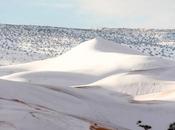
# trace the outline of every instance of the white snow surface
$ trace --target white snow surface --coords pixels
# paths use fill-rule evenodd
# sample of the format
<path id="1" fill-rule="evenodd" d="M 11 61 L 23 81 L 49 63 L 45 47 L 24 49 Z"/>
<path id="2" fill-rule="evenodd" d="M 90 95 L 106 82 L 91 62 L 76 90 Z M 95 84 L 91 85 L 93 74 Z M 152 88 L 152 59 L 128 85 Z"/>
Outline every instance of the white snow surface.
<path id="1" fill-rule="evenodd" d="M 80 44 L 85 41 L 98 37 L 102 37 L 104 39 L 108 40 L 113 41 L 117 44 L 125 45 L 135 49 L 144 54 L 154 56 L 161 57 L 169 59 L 175 59 L 175 29 L 140 29 L 118 28 L 110 28 L 88 29 L 80 29 L 72 28 L 54 27 L 44 26 L 22 25 L 18 25 L 0 24 L 0 66 L 25 63 L 40 60 L 58 56 L 63 54 L 72 48 Z"/>
<path id="2" fill-rule="evenodd" d="M 140 52 L 119 44 L 97 37 L 97 38 L 84 42 L 62 55 L 49 59 L 22 64 L 6 66 L 0 66 L 0 130 L 84 130 L 139 130 L 144 129 L 136 125 L 137 121 L 141 120 L 143 124 L 150 125 L 153 130 L 167 130 L 170 124 L 175 121 L 174 111 L 175 107 L 175 63 L 174 61 L 146 55 L 144 55 Z M 106 128 L 107 129 L 92 129 L 91 125 L 95 123 Z"/>

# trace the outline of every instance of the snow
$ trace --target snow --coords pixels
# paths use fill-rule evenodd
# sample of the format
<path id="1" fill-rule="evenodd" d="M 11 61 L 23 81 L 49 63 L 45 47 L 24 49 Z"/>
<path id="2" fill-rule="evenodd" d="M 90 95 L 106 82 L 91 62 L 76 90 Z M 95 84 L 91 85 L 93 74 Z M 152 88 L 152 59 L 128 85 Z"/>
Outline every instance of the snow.
<path id="1" fill-rule="evenodd" d="M 155 29 L 133 29 L 121 28 L 115 29 L 111 28 L 91 29 L 82 29 L 66 28 L 56 27 L 20 25 L 14 25 L 0 24 L 0 65 L 5 65 L 18 64 L 30 62 L 49 58 L 61 55 L 63 54 L 72 48 L 80 44 L 85 41 L 98 37 L 102 37 L 104 39 L 108 40 L 113 41 L 117 44 L 125 45 L 135 49 L 147 55 L 149 55 L 166 58 L 171 59 L 175 59 L 175 37 L 174 39 L 175 30 L 167 29 L 163 30 Z"/>
<path id="2" fill-rule="evenodd" d="M 15 129 L 36 130 L 71 130 L 89 130 L 93 127 L 104 127 L 108 130 L 142 130 L 136 123 L 140 120 L 145 124 L 151 126 L 153 130 L 163 130 L 168 129 L 170 123 L 174 123 L 174 104 L 175 98 L 174 94 L 175 78 L 175 62 L 171 60 L 145 55 L 138 51 L 127 47 L 126 45 L 121 45 L 114 42 L 105 40 L 99 37 L 97 38 L 84 42 L 62 55 L 53 58 L 21 64 L 0 67 L 0 104 L 1 109 L 0 114 L 0 129 L 15 130 Z M 94 125 L 96 122 L 98 125 Z"/>

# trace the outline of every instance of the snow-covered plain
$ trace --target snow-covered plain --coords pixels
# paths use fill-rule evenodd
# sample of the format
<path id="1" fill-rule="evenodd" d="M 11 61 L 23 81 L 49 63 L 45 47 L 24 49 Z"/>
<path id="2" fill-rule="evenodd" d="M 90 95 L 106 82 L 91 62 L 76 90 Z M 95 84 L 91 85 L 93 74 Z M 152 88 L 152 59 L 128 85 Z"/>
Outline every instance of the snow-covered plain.
<path id="1" fill-rule="evenodd" d="M 175 107 L 175 62 L 171 60 L 145 55 L 138 51 L 123 45 L 97 37 L 97 38 L 84 42 L 62 55 L 54 58 L 22 64 L 6 66 L 0 66 L 0 129 L 5 130 L 142 130 L 143 128 L 138 126 L 137 122 L 142 121 L 141 125 L 150 125 L 152 130 L 167 130 L 170 124 L 175 121 L 174 111 Z"/>

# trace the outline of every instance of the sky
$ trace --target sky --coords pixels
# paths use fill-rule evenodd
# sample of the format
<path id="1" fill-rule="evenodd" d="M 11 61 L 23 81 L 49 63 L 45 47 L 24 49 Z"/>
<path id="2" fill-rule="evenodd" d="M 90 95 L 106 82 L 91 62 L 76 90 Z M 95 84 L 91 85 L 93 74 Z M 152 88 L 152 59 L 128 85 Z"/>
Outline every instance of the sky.
<path id="1" fill-rule="evenodd" d="M 0 0 L 0 23 L 11 24 L 39 25 L 54 26 L 62 27 L 81 28 L 100 28 L 104 27 L 115 28 L 156 28 L 163 29 L 168 28 L 172 29 L 175 28 L 175 0 Z"/>

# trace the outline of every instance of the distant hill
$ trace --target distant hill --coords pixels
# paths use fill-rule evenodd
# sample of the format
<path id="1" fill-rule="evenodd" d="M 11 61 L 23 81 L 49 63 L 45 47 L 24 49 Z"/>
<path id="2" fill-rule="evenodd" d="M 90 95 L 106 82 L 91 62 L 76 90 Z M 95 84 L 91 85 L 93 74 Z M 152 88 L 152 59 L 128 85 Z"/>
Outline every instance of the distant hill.
<path id="1" fill-rule="evenodd" d="M 147 29 L 149 30 L 143 29 L 133 29 L 119 28 L 117 29 L 113 28 L 91 29 L 79 29 L 56 27 L 43 26 L 21 25 L 14 25 L 0 24 L 0 65 L 6 65 L 19 63 L 23 63 L 32 61 L 44 59 L 62 54 L 84 41 L 92 39 L 96 37 L 101 37 L 107 40 L 110 40 L 116 42 L 116 44 L 124 44 L 132 48 L 134 48 L 146 54 L 158 56 L 168 58 L 175 59 L 175 30 L 163 30 Z"/>

